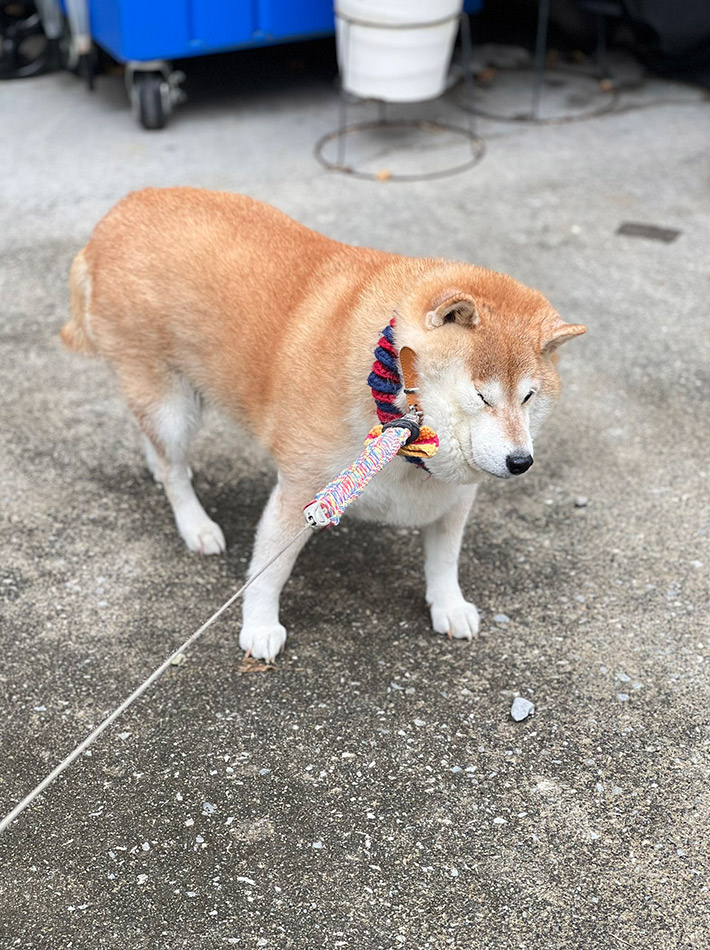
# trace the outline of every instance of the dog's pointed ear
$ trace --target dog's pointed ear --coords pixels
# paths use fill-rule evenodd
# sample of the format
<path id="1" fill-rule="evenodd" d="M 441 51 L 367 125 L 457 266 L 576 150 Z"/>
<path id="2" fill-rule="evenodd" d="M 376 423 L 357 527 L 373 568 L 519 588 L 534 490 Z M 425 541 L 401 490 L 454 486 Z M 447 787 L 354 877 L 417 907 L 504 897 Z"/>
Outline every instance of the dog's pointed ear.
<path id="1" fill-rule="evenodd" d="M 425 328 L 434 329 L 448 323 L 454 323 L 466 327 L 474 327 L 479 321 L 479 315 L 475 299 L 470 295 L 462 291 L 450 290 L 431 301 L 431 307 L 425 315 Z"/>
<path id="2" fill-rule="evenodd" d="M 556 351 L 561 345 L 574 338 L 586 332 L 586 327 L 579 324 L 569 324 L 560 320 L 546 333 L 543 339 L 542 355 L 550 355 Z"/>

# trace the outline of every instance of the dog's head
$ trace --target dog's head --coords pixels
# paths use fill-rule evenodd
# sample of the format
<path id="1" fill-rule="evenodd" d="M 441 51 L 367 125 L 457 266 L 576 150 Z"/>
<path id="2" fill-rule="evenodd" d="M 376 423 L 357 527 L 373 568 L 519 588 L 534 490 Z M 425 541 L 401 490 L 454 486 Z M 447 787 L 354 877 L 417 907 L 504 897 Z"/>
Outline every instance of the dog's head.
<path id="1" fill-rule="evenodd" d="M 504 478 L 525 472 L 533 463 L 533 439 L 559 394 L 560 384 L 555 366 L 557 350 L 563 343 L 585 332 L 585 326 L 565 323 L 542 295 L 507 276 L 478 268 L 455 265 L 427 275 L 403 304 L 397 321 L 399 345 L 408 345 L 416 352 L 421 404 L 427 423 L 439 434 L 440 450 L 427 466 L 434 475 L 451 481 L 471 482 L 480 471 Z"/>

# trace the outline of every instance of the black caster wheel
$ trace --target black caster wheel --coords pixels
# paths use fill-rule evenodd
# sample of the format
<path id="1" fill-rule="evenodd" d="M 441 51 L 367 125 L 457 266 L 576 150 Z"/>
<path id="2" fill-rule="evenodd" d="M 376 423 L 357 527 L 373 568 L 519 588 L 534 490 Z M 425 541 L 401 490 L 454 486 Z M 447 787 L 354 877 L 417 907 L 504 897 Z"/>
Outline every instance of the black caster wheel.
<path id="1" fill-rule="evenodd" d="M 0 0 L 0 78 L 8 79 L 25 78 L 39 75 L 55 65 L 56 52 L 54 46 L 45 35 L 40 18 L 34 3 L 27 0 Z"/>
<path id="2" fill-rule="evenodd" d="M 141 125 L 148 130 L 155 130 L 162 129 L 166 123 L 169 105 L 167 82 L 161 74 L 150 72 L 137 72 L 134 77 L 131 95 L 134 110 Z"/>

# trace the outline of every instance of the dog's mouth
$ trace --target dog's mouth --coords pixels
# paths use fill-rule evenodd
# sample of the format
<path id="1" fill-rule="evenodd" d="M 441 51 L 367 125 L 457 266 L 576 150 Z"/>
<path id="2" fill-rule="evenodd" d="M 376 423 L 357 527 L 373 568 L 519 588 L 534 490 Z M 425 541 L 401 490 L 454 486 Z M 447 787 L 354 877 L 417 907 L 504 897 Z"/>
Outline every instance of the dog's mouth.
<path id="1" fill-rule="evenodd" d="M 493 474 L 476 463 L 470 444 L 468 445 L 458 437 L 455 435 L 454 439 L 461 456 L 467 467 L 478 474 Z"/>
<path id="2" fill-rule="evenodd" d="M 473 454 L 472 447 L 468 444 L 456 436 L 455 440 L 463 459 L 468 467 L 473 471 L 479 474 L 490 475 L 497 478 L 504 479 L 509 478 L 511 473 L 504 466 L 499 470 L 492 470 L 477 463 Z"/>

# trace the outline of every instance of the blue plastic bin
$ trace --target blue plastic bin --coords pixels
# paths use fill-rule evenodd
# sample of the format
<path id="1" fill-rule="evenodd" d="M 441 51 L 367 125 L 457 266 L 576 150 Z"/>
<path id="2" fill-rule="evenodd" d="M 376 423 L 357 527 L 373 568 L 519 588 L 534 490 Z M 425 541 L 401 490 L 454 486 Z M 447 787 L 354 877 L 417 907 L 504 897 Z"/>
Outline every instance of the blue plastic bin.
<path id="1" fill-rule="evenodd" d="M 94 40 L 120 62 L 179 58 L 329 34 L 333 32 L 333 0 L 209 0 L 89 0 L 91 31 Z"/>

